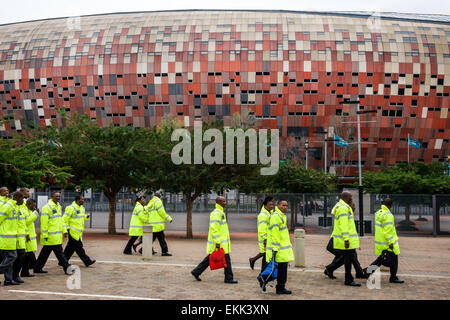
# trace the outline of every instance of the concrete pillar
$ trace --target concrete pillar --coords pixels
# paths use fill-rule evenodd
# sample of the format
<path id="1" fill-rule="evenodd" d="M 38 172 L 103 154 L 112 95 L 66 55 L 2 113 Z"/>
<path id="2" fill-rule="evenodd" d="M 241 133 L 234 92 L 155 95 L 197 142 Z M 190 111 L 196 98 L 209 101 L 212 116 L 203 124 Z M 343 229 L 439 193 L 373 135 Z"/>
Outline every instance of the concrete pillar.
<path id="1" fill-rule="evenodd" d="M 294 250 L 295 263 L 295 267 L 305 267 L 305 261 L 304 244 L 305 230 L 303 229 L 295 229 L 294 234 L 294 239 L 295 247 L 294 245 L 295 252 Z"/>
<path id="2" fill-rule="evenodd" d="M 151 260 L 152 258 L 152 253 L 153 233 L 153 226 L 149 225 L 144 225 L 143 228 L 143 234 L 142 238 L 143 244 L 142 243 L 143 248 L 142 257 L 143 260 Z"/>

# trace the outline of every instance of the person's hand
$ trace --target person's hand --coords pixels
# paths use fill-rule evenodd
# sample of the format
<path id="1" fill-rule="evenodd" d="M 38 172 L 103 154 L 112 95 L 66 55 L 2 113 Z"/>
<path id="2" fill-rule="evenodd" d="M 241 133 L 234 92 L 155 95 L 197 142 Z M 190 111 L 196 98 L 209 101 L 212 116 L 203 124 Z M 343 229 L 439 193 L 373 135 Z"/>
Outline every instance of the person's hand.
<path id="1" fill-rule="evenodd" d="M 87 219 L 90 219 L 90 215 L 86 215 Z"/>
<path id="2" fill-rule="evenodd" d="M 48 239 L 48 238 L 44 238 L 44 239 L 47 243 Z"/>
<path id="3" fill-rule="evenodd" d="M 217 250 L 218 249 L 220 248 L 220 244 L 218 242 L 216 245 Z"/>
<path id="4" fill-rule="evenodd" d="M 389 247 L 392 251 L 393 249 L 393 244 L 390 244 Z"/>
<path id="5" fill-rule="evenodd" d="M 345 240 L 344 244 L 346 249 L 350 248 L 349 247 L 349 241 L 347 240 Z"/>
<path id="6" fill-rule="evenodd" d="M 62 235 L 67 239 L 68 237 L 68 233 L 67 232 Z"/>
<path id="7" fill-rule="evenodd" d="M 31 240 L 29 235 L 26 235 L 26 242 L 30 242 Z"/>
<path id="8" fill-rule="evenodd" d="M 170 220 L 170 222 L 171 224 L 173 220 Z"/>
<path id="9" fill-rule="evenodd" d="M 40 213 L 39 208 L 36 207 L 35 210 L 38 212 L 36 213 Z"/>

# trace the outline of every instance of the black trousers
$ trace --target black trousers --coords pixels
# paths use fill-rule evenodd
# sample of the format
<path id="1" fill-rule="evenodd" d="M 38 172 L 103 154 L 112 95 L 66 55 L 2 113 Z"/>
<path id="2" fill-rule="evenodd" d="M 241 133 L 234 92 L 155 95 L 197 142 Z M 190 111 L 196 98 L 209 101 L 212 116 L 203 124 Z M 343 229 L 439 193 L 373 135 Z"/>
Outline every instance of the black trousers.
<path id="1" fill-rule="evenodd" d="M 30 274 L 28 270 L 33 269 L 36 261 L 36 257 L 34 252 L 32 251 L 29 252 L 26 252 L 24 260 L 22 269 L 20 274 L 21 276 L 28 275 Z"/>
<path id="2" fill-rule="evenodd" d="M 392 254 L 392 255 L 389 267 L 390 269 L 390 280 L 394 280 L 397 279 L 398 261 L 398 255 Z M 375 261 L 371 263 L 371 265 L 375 265 L 379 267 L 383 264 L 382 261 L 381 256 L 379 256 Z"/>
<path id="3" fill-rule="evenodd" d="M 344 258 L 345 278 L 345 284 L 349 284 L 349 283 L 353 282 L 354 279 L 351 272 L 352 268 L 352 264 L 354 260 L 357 260 L 356 251 L 355 249 L 348 249 L 346 250 L 341 250 L 342 254 Z"/>
<path id="4" fill-rule="evenodd" d="M 37 259 L 34 268 L 34 272 L 42 270 L 42 269 L 45 265 L 51 252 L 53 252 L 58 260 L 59 266 L 60 264 L 63 268 L 65 272 L 66 271 L 69 265 L 69 264 L 63 252 L 62 245 L 60 244 L 58 245 L 45 245 L 43 246 Z"/>
<path id="5" fill-rule="evenodd" d="M 268 264 L 268 262 L 266 262 L 266 252 L 265 252 L 263 257 L 262 257 L 261 272 L 262 273 L 264 271 Z"/>
<path id="6" fill-rule="evenodd" d="M 139 237 L 140 236 L 131 236 L 123 252 L 125 254 L 132 254 L 132 250 L 131 252 L 132 246 Z"/>
<path id="7" fill-rule="evenodd" d="M 166 242 L 165 239 L 164 231 L 159 231 L 161 232 L 157 232 L 153 233 L 153 243 L 157 238 L 161 247 L 161 251 L 164 255 L 164 253 L 168 253 L 168 247 Z"/>
<path id="8" fill-rule="evenodd" d="M 329 242 L 327 246 L 327 250 L 331 253 L 335 255 L 334 259 L 332 261 L 326 268 L 330 273 L 332 273 L 337 269 L 343 265 L 344 265 L 344 256 L 341 252 L 346 250 L 333 249 L 333 238 L 330 238 Z M 354 256 L 351 261 L 354 268 L 355 268 L 356 274 L 358 276 L 362 276 L 364 273 L 362 268 L 358 260 L 356 250 L 354 250 Z"/>
<path id="9" fill-rule="evenodd" d="M 200 276 L 209 266 L 209 256 L 211 255 L 207 255 L 200 263 L 192 272 L 193 273 L 197 276 Z M 233 274 L 232 270 L 231 261 L 229 254 L 225 254 L 225 258 L 227 266 L 228 267 L 224 268 L 224 272 L 225 280 L 232 280 L 233 278 Z"/>
<path id="10" fill-rule="evenodd" d="M 19 274 L 22 269 L 24 265 L 26 254 L 26 250 L 24 249 L 17 249 L 17 257 L 13 264 L 13 279 L 16 279 L 19 275 Z"/>
<path id="11" fill-rule="evenodd" d="M 13 279 L 13 264 L 17 257 L 17 251 L 15 250 L 0 250 L 0 273 L 4 273 L 5 282 L 6 281 L 12 281 Z"/>
<path id="12" fill-rule="evenodd" d="M 86 266 L 88 266 L 92 261 L 88 255 L 86 253 L 83 247 L 83 244 L 81 240 L 82 239 L 78 240 L 75 239 L 69 234 L 68 242 L 64 250 L 64 254 L 68 262 L 72 256 L 75 251 L 79 257 Z"/>
<path id="13" fill-rule="evenodd" d="M 280 262 L 278 263 L 277 280 L 277 289 L 282 289 L 284 288 L 287 281 L 287 276 L 288 262 Z"/>

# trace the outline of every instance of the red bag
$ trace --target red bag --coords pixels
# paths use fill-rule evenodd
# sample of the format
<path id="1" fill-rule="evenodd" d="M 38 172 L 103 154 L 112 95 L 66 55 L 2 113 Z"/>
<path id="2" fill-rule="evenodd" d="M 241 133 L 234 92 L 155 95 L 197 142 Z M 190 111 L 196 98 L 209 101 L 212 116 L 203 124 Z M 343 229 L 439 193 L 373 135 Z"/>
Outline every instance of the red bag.
<path id="1" fill-rule="evenodd" d="M 209 257 L 209 265 L 211 270 L 214 270 L 222 268 L 226 268 L 227 266 L 225 258 L 225 253 L 223 248 L 219 248 L 212 252 Z"/>

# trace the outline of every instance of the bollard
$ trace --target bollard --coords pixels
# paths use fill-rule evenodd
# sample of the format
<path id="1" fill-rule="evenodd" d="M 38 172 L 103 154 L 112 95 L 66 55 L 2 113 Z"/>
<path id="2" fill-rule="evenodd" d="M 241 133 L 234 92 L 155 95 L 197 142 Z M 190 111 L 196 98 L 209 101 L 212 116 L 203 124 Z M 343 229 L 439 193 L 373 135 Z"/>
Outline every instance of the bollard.
<path id="1" fill-rule="evenodd" d="M 144 225 L 143 227 L 143 231 L 142 242 L 143 240 L 142 247 L 142 259 L 145 260 L 151 260 L 152 258 L 152 253 L 153 233 L 153 226 L 151 225 Z"/>
<path id="2" fill-rule="evenodd" d="M 303 229 L 295 229 L 294 234 L 295 249 L 294 253 L 295 259 L 295 267 L 305 267 L 305 263 L 304 244 L 305 230 Z"/>

